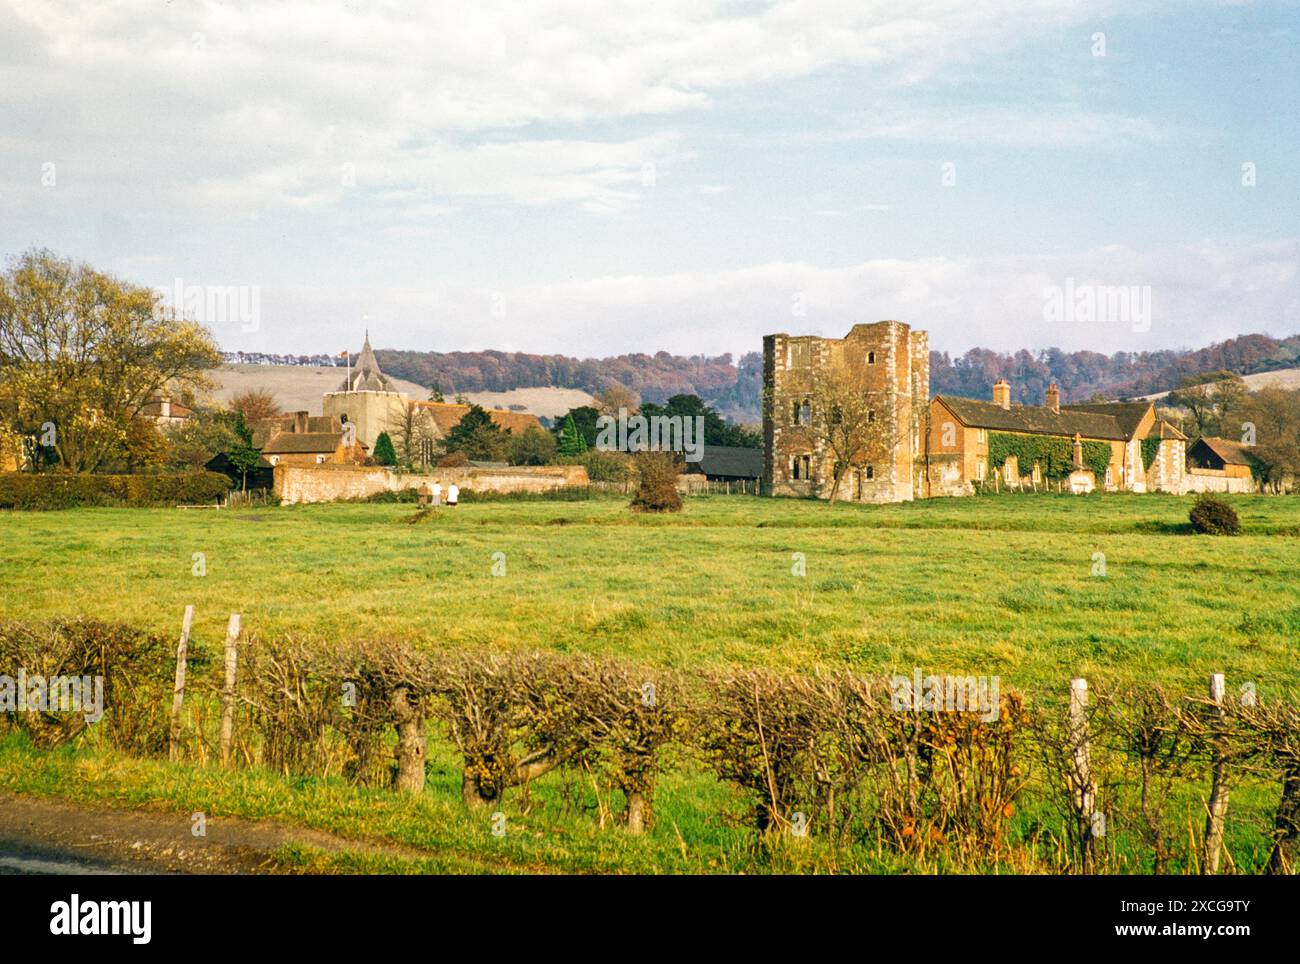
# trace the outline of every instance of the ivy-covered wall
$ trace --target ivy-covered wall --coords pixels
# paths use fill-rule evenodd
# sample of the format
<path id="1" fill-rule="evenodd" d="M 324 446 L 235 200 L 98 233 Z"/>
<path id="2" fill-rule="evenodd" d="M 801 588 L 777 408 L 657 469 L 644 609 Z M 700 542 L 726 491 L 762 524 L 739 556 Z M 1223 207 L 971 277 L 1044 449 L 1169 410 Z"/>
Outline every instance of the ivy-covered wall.
<path id="1" fill-rule="evenodd" d="M 1159 435 L 1152 435 L 1141 441 L 1141 457 L 1144 470 L 1150 469 L 1158 452 L 1161 441 Z"/>
<path id="2" fill-rule="evenodd" d="M 988 435 L 988 452 L 990 471 L 998 471 L 1010 456 L 1017 456 L 1020 474 L 1028 476 L 1034 463 L 1038 463 L 1045 478 L 1053 479 L 1066 478 L 1073 469 L 1073 439 L 1064 437 L 1029 435 L 991 431 Z M 1103 479 L 1111 460 L 1111 446 L 1108 442 L 1083 441 L 1083 466 L 1092 470 L 1098 479 Z"/>

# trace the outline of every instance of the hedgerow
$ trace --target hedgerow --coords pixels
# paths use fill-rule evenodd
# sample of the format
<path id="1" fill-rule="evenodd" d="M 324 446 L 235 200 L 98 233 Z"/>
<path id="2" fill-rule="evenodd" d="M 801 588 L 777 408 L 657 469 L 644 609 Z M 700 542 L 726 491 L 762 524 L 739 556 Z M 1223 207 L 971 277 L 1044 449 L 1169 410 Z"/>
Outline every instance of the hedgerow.
<path id="1" fill-rule="evenodd" d="M 112 475 L 10 472 L 0 473 L 0 508 L 31 509 L 64 509 L 88 506 L 156 507 L 183 504 L 208 504 L 223 498 L 232 486 L 229 478 L 220 473 L 197 471 L 162 475 Z"/>

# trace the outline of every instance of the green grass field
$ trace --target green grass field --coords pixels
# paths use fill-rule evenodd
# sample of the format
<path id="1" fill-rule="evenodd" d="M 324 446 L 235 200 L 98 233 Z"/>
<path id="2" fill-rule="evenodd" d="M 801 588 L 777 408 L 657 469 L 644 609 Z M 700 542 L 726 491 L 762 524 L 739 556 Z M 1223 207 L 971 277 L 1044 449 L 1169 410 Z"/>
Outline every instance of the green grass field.
<path id="1" fill-rule="evenodd" d="M 410 505 L 331 505 L 220 511 L 107 509 L 0 514 L 0 617 L 29 618 L 80 615 L 127 621 L 176 636 L 185 604 L 196 605 L 195 647 L 217 651 L 229 612 L 241 612 L 248 633 L 415 639 L 433 644 L 581 650 L 683 668 L 726 661 L 794 669 L 848 665 L 868 674 L 924 672 L 995 676 L 1039 699 L 1064 698 L 1070 676 L 1200 693 L 1210 672 L 1227 672 L 1230 686 L 1252 681 L 1265 699 L 1300 682 L 1294 651 L 1300 619 L 1295 576 L 1300 557 L 1300 499 L 1236 497 L 1245 533 L 1236 539 L 1195 536 L 1185 530 L 1190 500 L 1157 495 L 1072 497 L 1026 495 L 935 501 L 880 507 L 718 496 L 691 498 L 680 515 L 633 515 L 623 499 L 471 502 L 412 526 Z M 559 772 L 508 796 L 511 833 L 500 839 L 460 806 L 458 761 L 444 744 L 431 746 L 428 790 L 418 801 L 325 779 L 134 760 L 90 744 L 40 753 L 14 735 L 0 741 L 0 788 L 127 806 L 287 819 L 334 832 L 427 848 L 429 861 L 375 863 L 371 857 L 283 854 L 285 868 L 317 870 L 598 871 L 925 870 L 877 848 L 808 846 L 778 853 L 757 844 L 746 824 L 749 802 L 686 759 L 671 762 L 657 794 L 658 822 L 642 840 L 599 826 L 601 813 L 618 808 L 583 772 Z M 1276 800 L 1268 788 L 1248 787 L 1234 797 L 1228 844 L 1236 868 L 1255 869 L 1267 858 L 1268 842 L 1259 832 Z M 993 869 L 1051 869 L 1040 835 L 1051 819 L 1030 807 L 1015 815 L 1025 863 Z M 1191 827 L 1201 804 L 1193 793 L 1178 803 Z M 793 574 L 800 553 L 807 575 Z M 207 574 L 194 575 L 199 552 Z"/>
<path id="2" fill-rule="evenodd" d="M 218 645 L 229 613 L 241 612 L 247 633 L 410 638 L 448 644 L 583 650 L 678 667 L 721 660 L 792 668 L 848 664 L 867 672 L 930 671 L 1002 676 L 1004 685 L 1064 690 L 1069 676 L 1198 686 L 1211 671 L 1267 689 L 1300 680 L 1294 645 L 1300 626 L 1295 574 L 1300 563 L 1300 499 L 1238 497 L 1245 535 L 1233 539 L 1186 534 L 1189 499 L 1151 495 L 1090 497 L 1026 496 L 936 500 L 884 508 L 719 496 L 692 499 L 678 516 L 631 514 L 622 499 L 467 503 L 424 524 L 405 524 L 413 509 L 404 505 L 327 505 L 227 511 L 104 509 L 43 513 L 0 513 L 0 616 L 33 617 L 80 614 L 129 621 L 175 636 L 185 604 L 195 604 L 197 643 Z M 504 553 L 505 576 L 492 576 L 495 553 Z M 802 554 L 807 575 L 796 576 L 797 554 Z"/>

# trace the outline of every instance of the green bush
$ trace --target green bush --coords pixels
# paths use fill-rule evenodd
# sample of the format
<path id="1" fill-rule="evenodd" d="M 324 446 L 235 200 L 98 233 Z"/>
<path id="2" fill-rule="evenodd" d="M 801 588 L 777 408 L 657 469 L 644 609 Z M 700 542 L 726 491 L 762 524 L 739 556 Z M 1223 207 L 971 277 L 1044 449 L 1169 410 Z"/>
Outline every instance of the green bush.
<path id="1" fill-rule="evenodd" d="M 1194 505 L 1189 514 L 1189 520 L 1194 530 L 1199 533 L 1213 535 L 1238 535 L 1241 529 L 1238 516 L 1234 509 L 1225 501 L 1212 495 L 1202 493 L 1198 496 Z"/>
<path id="2" fill-rule="evenodd" d="M 376 440 L 373 452 L 373 457 L 378 464 L 388 466 L 393 466 L 397 464 L 396 452 L 392 441 L 387 432 L 381 432 Z"/>
<path id="3" fill-rule="evenodd" d="M 210 503 L 224 496 L 231 487 L 230 479 L 219 473 L 199 471 L 164 475 L 105 475 L 49 473 L 45 474 L 14 472 L 0 473 L 0 508 L 33 509 L 64 509 L 85 506 L 161 506 Z"/>
<path id="4" fill-rule="evenodd" d="M 595 483 L 622 483 L 629 482 L 635 478 L 635 470 L 632 456 L 626 453 L 591 449 L 577 456 L 557 458 L 557 464 L 582 465 L 587 471 L 589 481 Z"/>

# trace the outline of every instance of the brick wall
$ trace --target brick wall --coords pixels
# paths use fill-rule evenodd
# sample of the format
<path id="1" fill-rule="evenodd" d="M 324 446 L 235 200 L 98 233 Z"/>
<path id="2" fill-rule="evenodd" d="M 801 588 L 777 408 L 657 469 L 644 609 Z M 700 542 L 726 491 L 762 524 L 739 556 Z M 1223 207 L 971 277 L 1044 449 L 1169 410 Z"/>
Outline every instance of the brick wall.
<path id="1" fill-rule="evenodd" d="M 273 492 L 285 504 L 324 502 L 367 497 L 385 491 L 401 491 L 440 481 L 444 488 L 453 483 L 464 491 L 489 492 L 544 492 L 568 486 L 583 486 L 590 482 L 583 466 L 526 466 L 503 468 L 442 468 L 427 474 L 402 474 L 380 467 L 337 465 L 314 466 L 280 465 L 274 469 Z"/>

